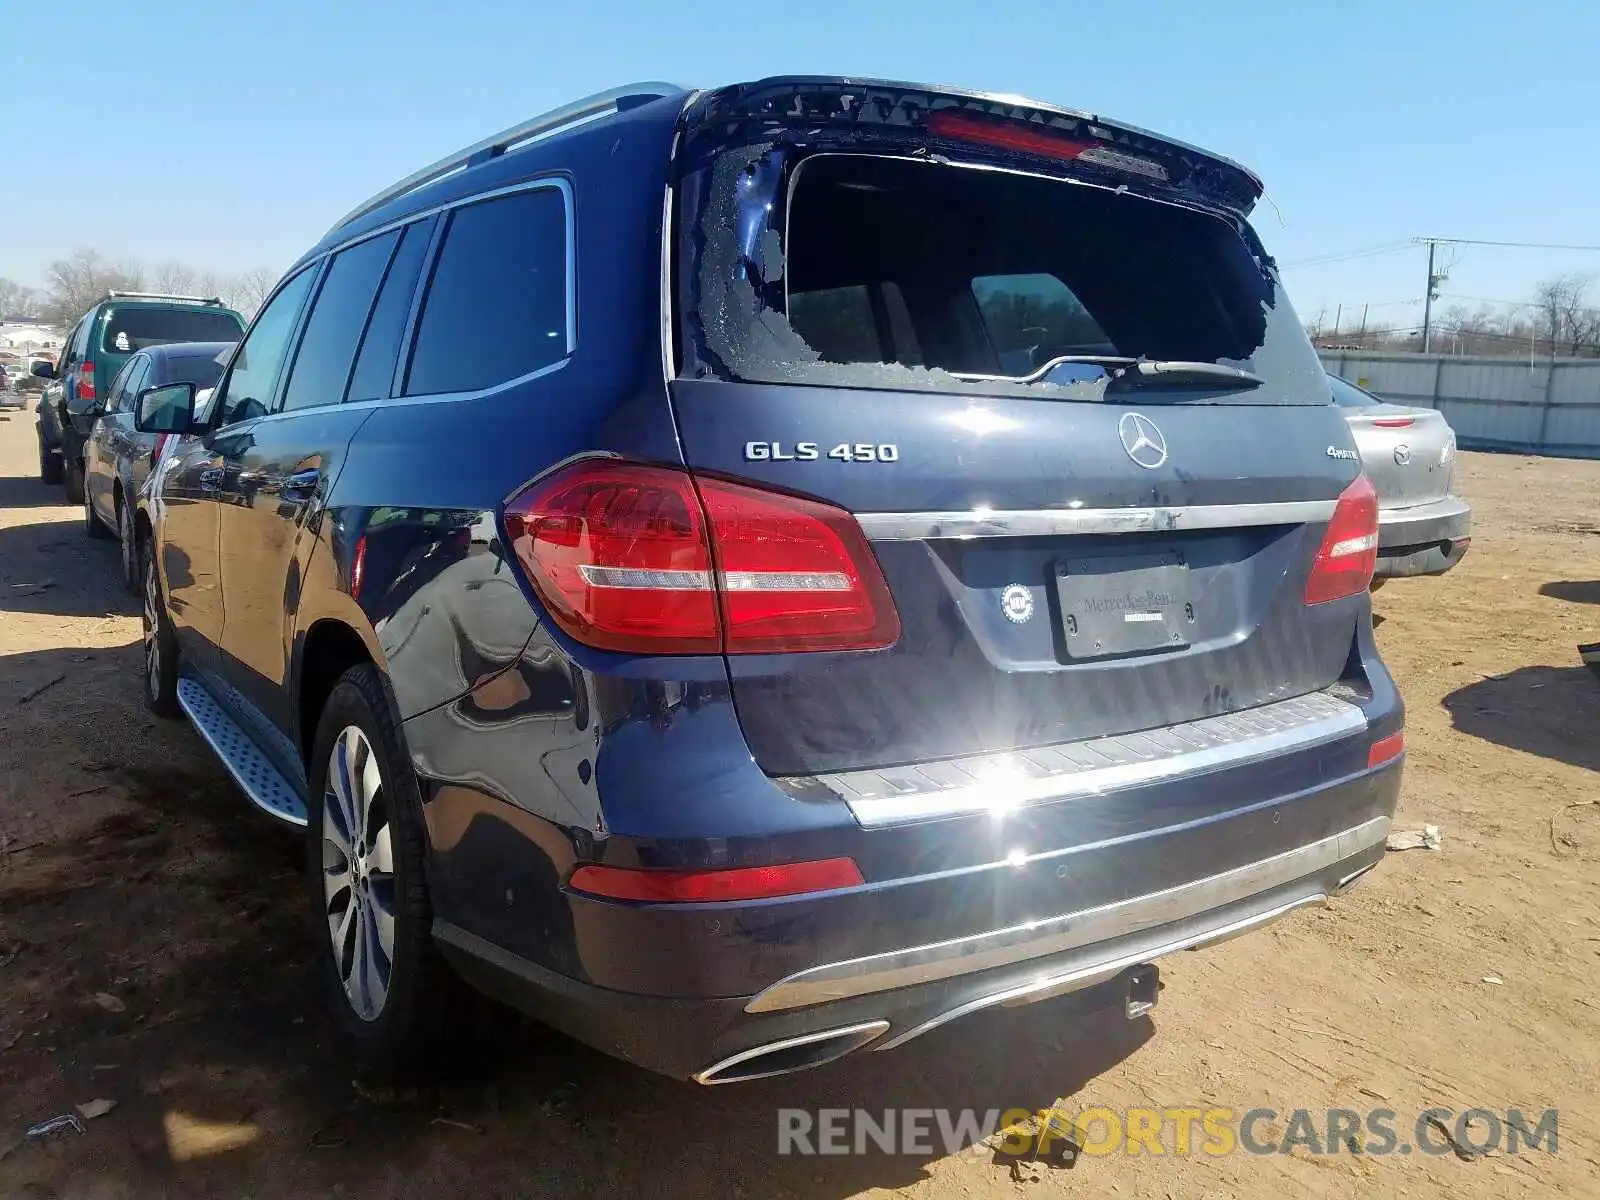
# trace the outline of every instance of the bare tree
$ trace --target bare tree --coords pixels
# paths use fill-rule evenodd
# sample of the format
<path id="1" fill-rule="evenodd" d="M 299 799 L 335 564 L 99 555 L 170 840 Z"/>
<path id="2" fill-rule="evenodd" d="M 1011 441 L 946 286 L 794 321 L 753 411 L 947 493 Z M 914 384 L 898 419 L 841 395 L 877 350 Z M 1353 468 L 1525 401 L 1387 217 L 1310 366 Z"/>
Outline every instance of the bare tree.
<path id="1" fill-rule="evenodd" d="M 231 304 L 248 318 L 253 316 L 278 282 L 279 274 L 267 268 L 255 268 L 231 279 Z"/>
<path id="2" fill-rule="evenodd" d="M 113 263 L 93 249 L 80 248 L 67 258 L 52 262 L 46 270 L 45 298 L 41 315 L 50 322 L 63 328 L 70 327 L 89 307 L 102 298 L 108 290 L 138 290 L 143 284 L 143 271 L 136 262 Z"/>
<path id="3" fill-rule="evenodd" d="M 43 304 L 43 298 L 36 289 L 30 288 L 0 276 L 0 323 L 9 318 L 34 319 L 40 317 Z"/>
<path id="4" fill-rule="evenodd" d="M 1579 274 L 1567 274 L 1542 281 L 1535 288 L 1533 305 L 1539 313 L 1539 335 L 1545 340 L 1547 352 L 1551 355 L 1579 356 L 1600 354 L 1600 308 L 1590 302 L 1589 292 L 1593 277 Z"/>

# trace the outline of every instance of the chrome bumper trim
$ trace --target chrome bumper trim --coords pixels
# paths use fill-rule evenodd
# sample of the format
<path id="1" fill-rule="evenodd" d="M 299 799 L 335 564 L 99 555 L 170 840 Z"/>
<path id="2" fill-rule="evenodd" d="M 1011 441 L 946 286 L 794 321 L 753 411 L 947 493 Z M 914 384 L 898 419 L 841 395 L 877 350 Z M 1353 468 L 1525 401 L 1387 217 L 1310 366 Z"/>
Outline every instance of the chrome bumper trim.
<path id="1" fill-rule="evenodd" d="M 1195 776 L 1313 747 L 1366 729 L 1366 718 L 1360 707 L 1321 691 L 1226 715 L 1209 717 L 1168 727 L 1031 749 L 919 764 L 776 780 L 786 790 L 808 789 L 819 784 L 846 802 L 859 825 L 869 828 L 977 812 L 1001 813 L 1030 804 L 1092 795 Z"/>
<path id="2" fill-rule="evenodd" d="M 1078 949 L 1193 918 L 1326 871 L 1349 858 L 1384 843 L 1391 819 L 1378 817 L 1334 835 L 1263 860 L 1159 892 L 994 931 L 807 969 L 772 984 L 747 1002 L 745 1010 L 753 1013 L 797 1008 L 941 980 Z M 1138 950 L 1132 964 L 1122 962 L 1125 952 L 1117 948 L 1107 960 L 1092 960 L 1073 966 L 1072 973 L 1099 978 L 1151 957 L 1151 950 Z M 1228 934 L 1213 930 L 1192 934 L 1183 944 L 1199 944 Z M 1315 879 L 1312 898 L 1324 896 L 1331 885 Z M 998 1004 L 1004 997 L 984 999 Z"/>
<path id="3" fill-rule="evenodd" d="M 855 514 L 870 540 L 885 541 L 988 537 L 1135 533 L 1327 522 L 1336 507 L 1336 499 L 1314 501 L 1150 507 L 1004 510 L 885 512 Z"/>
<path id="4" fill-rule="evenodd" d="M 1287 903 L 1204 932 L 1086 967 L 1078 968 L 1001 992 L 982 997 L 942 1013 L 872 1047 L 874 1051 L 898 1047 L 951 1021 L 994 1006 L 1029 1004 L 1091 987 L 1114 978 L 1123 971 L 1182 950 L 1194 949 L 1236 937 L 1273 922 L 1300 908 L 1325 902 L 1328 895 L 1319 891 L 1295 899 Z"/>

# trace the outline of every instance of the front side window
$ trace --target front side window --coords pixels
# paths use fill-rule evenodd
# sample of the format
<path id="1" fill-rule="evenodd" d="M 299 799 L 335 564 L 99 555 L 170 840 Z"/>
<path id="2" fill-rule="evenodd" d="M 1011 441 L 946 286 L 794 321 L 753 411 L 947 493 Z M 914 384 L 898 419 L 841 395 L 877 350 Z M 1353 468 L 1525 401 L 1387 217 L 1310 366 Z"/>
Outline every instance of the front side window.
<path id="1" fill-rule="evenodd" d="M 399 234 L 393 231 L 359 243 L 337 254 L 329 265 L 310 312 L 284 393 L 282 407 L 288 410 L 342 402 L 357 346 Z"/>
<path id="2" fill-rule="evenodd" d="M 242 343 L 237 347 L 228 371 L 214 398 L 214 403 L 221 406 L 216 426 L 220 427 L 261 416 L 269 412 L 288 352 L 289 342 L 304 301 L 317 272 L 315 267 L 308 267 L 283 286 L 261 312 Z"/>
<path id="3" fill-rule="evenodd" d="M 568 306 L 566 194 L 549 185 L 463 206 L 451 213 L 421 309 L 404 395 L 421 395 L 478 390 L 499 385 L 561 361 L 571 352 Z"/>
<path id="4" fill-rule="evenodd" d="M 135 356 L 127 362 L 117 376 L 108 392 L 105 408 L 107 414 L 128 410 L 131 406 L 130 396 L 135 393 L 144 370 L 146 360 L 140 356 Z"/>

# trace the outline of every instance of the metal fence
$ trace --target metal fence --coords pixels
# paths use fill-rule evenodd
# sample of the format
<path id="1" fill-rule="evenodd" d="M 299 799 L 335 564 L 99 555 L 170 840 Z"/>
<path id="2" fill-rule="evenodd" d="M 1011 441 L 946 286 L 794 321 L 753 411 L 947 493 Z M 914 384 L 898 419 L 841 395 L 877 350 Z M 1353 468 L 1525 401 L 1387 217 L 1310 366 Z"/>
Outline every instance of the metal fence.
<path id="1" fill-rule="evenodd" d="M 1519 451 L 1575 457 L 1600 458 L 1600 360 L 1499 357 L 1476 357 L 1327 350 L 1319 352 L 1326 369 L 1394 403 L 1435 408 L 1445 415 L 1463 448 Z"/>

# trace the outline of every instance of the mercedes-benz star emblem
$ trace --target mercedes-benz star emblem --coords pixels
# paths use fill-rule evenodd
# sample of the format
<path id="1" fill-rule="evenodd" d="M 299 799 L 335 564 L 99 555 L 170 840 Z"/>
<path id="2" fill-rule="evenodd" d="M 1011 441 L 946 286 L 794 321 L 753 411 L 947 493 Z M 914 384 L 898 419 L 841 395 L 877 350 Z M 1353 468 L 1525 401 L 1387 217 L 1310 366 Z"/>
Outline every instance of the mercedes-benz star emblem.
<path id="1" fill-rule="evenodd" d="M 1123 414 L 1119 422 L 1119 433 L 1123 447 L 1131 460 L 1143 468 L 1154 469 L 1164 464 L 1168 456 L 1167 446 L 1163 435 L 1153 421 L 1141 414 L 1129 412 Z"/>

